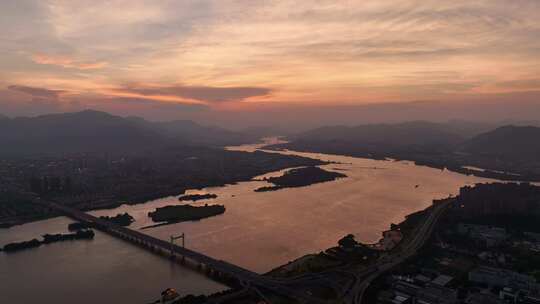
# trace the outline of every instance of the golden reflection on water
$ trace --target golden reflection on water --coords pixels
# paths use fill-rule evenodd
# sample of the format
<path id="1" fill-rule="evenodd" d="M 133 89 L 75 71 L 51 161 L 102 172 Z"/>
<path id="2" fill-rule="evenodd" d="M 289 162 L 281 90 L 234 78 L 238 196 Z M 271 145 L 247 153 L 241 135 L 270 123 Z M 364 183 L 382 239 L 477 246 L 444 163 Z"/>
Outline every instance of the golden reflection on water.
<path id="1" fill-rule="evenodd" d="M 218 195 L 217 199 L 199 201 L 193 204 L 218 203 L 227 207 L 225 214 L 195 222 L 186 222 L 144 230 L 144 232 L 163 239 L 168 239 L 171 234 L 186 233 L 186 246 L 205 253 L 213 257 L 229 261 L 258 272 L 265 272 L 307 253 L 318 252 L 336 244 L 337 240 L 346 234 L 353 233 L 359 241 L 376 242 L 389 225 L 400 221 L 408 214 L 427 207 L 433 199 L 456 194 L 461 186 L 491 180 L 414 165 L 410 162 L 382 161 L 334 155 L 282 151 L 278 153 L 306 156 L 340 163 L 321 166 L 328 170 L 339 170 L 349 177 L 335 181 L 313 185 L 306 187 L 285 189 L 271 192 L 253 192 L 257 188 L 267 184 L 263 181 L 252 181 L 219 187 L 188 191 L 188 193 L 214 193 Z M 128 212 L 137 219 L 132 227 L 139 228 L 153 223 L 146 215 L 157 207 L 178 203 L 177 197 L 168 197 L 142 204 L 92 212 L 99 215 Z M 253 151 L 260 148 L 263 144 L 229 147 L 230 150 Z M 283 171 L 269 173 L 259 177 L 280 175 Z"/>

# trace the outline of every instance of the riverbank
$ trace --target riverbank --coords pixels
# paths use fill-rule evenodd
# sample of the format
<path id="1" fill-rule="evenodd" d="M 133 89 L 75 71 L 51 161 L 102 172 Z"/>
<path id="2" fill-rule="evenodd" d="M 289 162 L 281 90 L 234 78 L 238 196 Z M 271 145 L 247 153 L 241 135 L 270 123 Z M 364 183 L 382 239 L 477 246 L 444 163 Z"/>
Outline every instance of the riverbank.
<path id="1" fill-rule="evenodd" d="M 449 193 L 455 195 L 461 186 L 488 181 L 481 179 L 415 165 L 411 162 L 386 161 L 293 151 L 278 152 L 316 159 L 329 163 L 320 169 L 347 174 L 348 178 L 341 178 L 331 182 L 319 183 L 303 187 L 287 188 L 278 191 L 254 192 L 255 189 L 270 185 L 263 179 L 283 175 L 288 169 L 272 172 L 237 184 L 186 191 L 186 195 L 201 194 L 215 194 L 219 197 L 208 201 L 195 202 L 191 205 L 217 204 L 224 205 L 227 210 L 225 214 L 200 221 L 190 221 L 165 225 L 144 232 L 150 235 L 165 240 L 181 231 L 187 234 L 189 248 L 260 273 L 266 273 L 278 265 L 282 265 L 307 253 L 316 252 L 334 246 L 339 238 L 348 233 L 353 233 L 361 243 L 370 244 L 378 242 L 382 232 L 388 230 L 390 223 L 400 223 L 409 213 L 426 208 L 434 198 L 447 197 Z M 137 220 L 131 227 L 137 229 L 154 224 L 146 214 L 160 207 L 178 204 L 178 197 L 173 196 L 148 202 L 142 205 L 125 205 L 111 211 L 91 212 L 97 216 L 129 212 Z M 231 149 L 257 150 L 255 146 L 230 147 Z"/>
<path id="2" fill-rule="evenodd" d="M 260 149 L 271 151 L 282 151 L 291 150 L 308 153 L 319 153 L 330 154 L 338 156 L 346 156 L 379 160 L 411 161 L 420 166 L 425 166 L 436 169 L 443 170 L 448 170 L 452 172 L 484 178 L 495 179 L 505 181 L 515 181 L 540 182 L 540 175 L 529 172 L 508 172 L 501 168 L 491 169 L 479 162 L 473 164 L 469 161 L 462 161 L 459 156 L 442 154 L 432 154 L 426 153 L 417 155 L 413 153 L 392 153 L 377 151 L 356 151 L 332 148 L 314 144 L 287 142 L 280 142 L 280 143 L 264 146 Z"/>
<path id="3" fill-rule="evenodd" d="M 455 194 L 461 186 L 488 181 L 481 179 L 415 165 L 410 162 L 382 161 L 368 159 L 292 151 L 281 152 L 326 163 L 320 169 L 345 173 L 348 177 L 329 182 L 313 184 L 305 187 L 287 188 L 278 191 L 254 192 L 257 188 L 269 185 L 263 178 L 282 176 L 287 169 L 272 172 L 257 176 L 248 181 L 216 187 L 185 191 L 186 195 L 201 194 L 214 194 L 218 196 L 210 202 L 224 206 L 227 210 L 223 215 L 211 217 L 201 221 L 190 221 L 165 225 L 144 231 L 149 235 L 165 240 L 179 232 L 187 234 L 188 247 L 213 257 L 233 263 L 259 273 L 265 273 L 277 266 L 306 254 L 335 246 L 336 241 L 348 233 L 353 233 L 359 242 L 366 244 L 376 243 L 390 224 L 402 221 L 407 214 L 427 207 L 433 199 Z M 137 220 L 129 227 L 136 230 L 153 224 L 147 213 L 164 206 L 178 204 L 178 197 L 171 196 L 135 205 L 123 205 L 117 208 L 98 210 L 89 213 L 95 216 L 113 216 L 120 213 L 128 212 Z M 255 151 L 258 145 L 228 148 Z M 191 203 L 195 206 L 203 206 L 205 201 Z"/>
<path id="4" fill-rule="evenodd" d="M 205 170 L 200 170 L 190 177 L 183 176 L 177 172 L 168 172 L 164 183 L 153 183 L 142 186 L 132 185 L 115 194 L 98 193 L 75 195 L 43 194 L 39 195 L 42 199 L 54 201 L 84 211 L 89 211 L 105 209 L 113 209 L 125 204 L 134 205 L 166 197 L 184 195 L 188 189 L 202 189 L 208 187 L 221 187 L 251 180 L 256 177 L 267 173 L 294 167 L 320 165 L 326 164 L 326 162 L 311 158 L 281 155 L 274 153 L 256 152 L 252 153 L 229 151 L 225 154 L 236 157 L 228 166 L 238 166 L 229 168 L 226 172 L 216 173 L 215 167 L 209 168 L 210 164 L 206 164 Z M 1 196 L 8 201 L 0 200 L 0 210 L 7 215 L 3 217 L 0 212 L 0 228 L 6 228 L 30 222 L 59 216 L 60 214 L 50 210 L 45 210 L 32 202 L 38 199 L 38 195 L 27 191 L 20 191 L 25 188 L 23 186 L 12 189 L 15 198 L 7 200 L 7 195 Z M 23 204 L 25 207 L 20 210 Z"/>
<path id="5" fill-rule="evenodd" d="M 337 241 L 337 245 L 326 249 L 318 253 L 308 253 L 273 269 L 264 274 L 271 277 L 288 278 L 314 273 L 322 272 L 353 263 L 358 266 L 364 265 L 368 265 L 382 255 L 399 249 L 402 243 L 413 237 L 416 230 L 421 222 L 431 210 L 433 206 L 439 202 L 439 200 L 434 200 L 432 205 L 422 210 L 406 215 L 404 220 L 397 224 L 390 224 L 389 229 L 383 232 L 380 240 L 376 243 L 371 244 L 367 243 L 357 242 L 352 234 L 347 235 Z M 390 246 L 383 246 L 390 241 L 394 243 Z M 399 238 L 394 237 L 399 234 Z"/>
<path id="6" fill-rule="evenodd" d="M 194 194 L 190 195 L 184 195 L 178 198 L 179 201 L 195 201 L 209 199 L 213 199 L 217 198 L 217 195 L 213 194 Z"/>

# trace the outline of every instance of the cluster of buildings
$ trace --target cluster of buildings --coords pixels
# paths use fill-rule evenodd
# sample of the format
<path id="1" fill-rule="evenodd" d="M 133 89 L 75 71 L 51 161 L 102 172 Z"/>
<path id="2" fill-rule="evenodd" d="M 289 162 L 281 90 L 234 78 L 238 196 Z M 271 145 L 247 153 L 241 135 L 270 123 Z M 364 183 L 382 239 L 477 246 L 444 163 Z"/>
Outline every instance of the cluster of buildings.
<path id="1" fill-rule="evenodd" d="M 516 259 L 506 248 L 518 246 L 532 254 L 539 253 L 535 249 L 540 249 L 540 233 L 524 232 L 521 236 L 517 237 L 506 229 L 496 226 L 458 223 L 454 225 L 449 234 L 459 242 L 447 242 L 440 238 L 434 244 L 437 251 L 415 263 L 411 263 L 399 271 L 400 275 L 385 276 L 383 286 L 377 294 L 377 304 L 511 304 L 540 304 L 540 284 L 535 277 L 514 271 L 512 260 Z"/>
<path id="2" fill-rule="evenodd" d="M 515 245 L 525 246 L 526 247 L 532 252 L 539 253 L 540 255 L 540 233 L 526 232 L 525 231 L 524 235 L 526 239 L 521 241 L 515 242 Z"/>
<path id="3" fill-rule="evenodd" d="M 498 299 L 502 300 L 494 303 L 513 303 L 536 304 L 540 303 L 540 284 L 536 282 L 535 278 L 528 275 L 518 273 L 510 270 L 485 266 L 481 266 L 468 273 L 468 279 L 469 281 L 490 290 L 492 292 L 484 292 L 484 294 L 498 294 Z"/>
<path id="4" fill-rule="evenodd" d="M 473 218 L 477 216 L 496 215 L 529 215 L 533 214 L 540 215 L 540 209 L 536 203 L 540 195 L 540 188 L 528 183 L 489 183 L 484 184 L 477 184 L 474 186 L 466 186 L 461 188 L 458 197 L 462 218 Z"/>
<path id="5" fill-rule="evenodd" d="M 482 266 L 475 268 L 468 273 L 468 277 L 464 281 L 445 274 L 438 274 L 433 270 L 421 269 L 418 274 L 406 276 L 392 276 L 387 278 L 390 288 L 378 293 L 377 304 L 489 304 L 540 304 L 540 285 L 533 277 L 505 269 Z"/>
<path id="6" fill-rule="evenodd" d="M 507 232 L 505 228 L 495 227 L 496 226 L 468 224 L 459 223 L 457 229 L 458 234 L 465 236 L 474 241 L 478 246 L 482 247 L 489 248 L 501 245 L 504 242 L 509 239 L 510 236 Z"/>
<path id="7" fill-rule="evenodd" d="M 441 274 L 437 275 L 427 269 L 413 276 L 393 276 L 389 278 L 390 289 L 379 293 L 377 300 L 379 304 L 412 304 L 416 303 L 423 304 L 451 304 L 458 303 L 458 293 L 456 289 L 447 287 L 454 278 L 450 276 Z"/>

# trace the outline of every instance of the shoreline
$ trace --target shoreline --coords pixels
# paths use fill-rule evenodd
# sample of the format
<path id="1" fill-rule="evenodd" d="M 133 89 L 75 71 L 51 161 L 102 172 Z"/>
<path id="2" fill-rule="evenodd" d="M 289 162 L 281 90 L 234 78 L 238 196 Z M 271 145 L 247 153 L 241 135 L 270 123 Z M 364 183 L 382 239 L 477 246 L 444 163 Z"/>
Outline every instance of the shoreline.
<path id="1" fill-rule="evenodd" d="M 423 217 L 425 213 L 430 211 L 438 202 L 446 200 L 446 199 L 433 199 L 431 205 L 423 209 L 414 211 L 406 215 L 402 221 L 397 224 L 391 222 L 388 229 L 381 232 L 382 236 L 376 243 L 368 243 L 356 242 L 361 247 L 368 248 L 379 254 L 386 254 L 399 249 L 403 241 L 411 237 L 417 226 L 417 221 Z M 310 259 L 322 258 L 329 252 L 338 248 L 339 248 L 337 239 L 336 241 L 336 245 L 322 250 L 318 253 L 313 252 L 305 254 L 276 267 L 267 272 L 261 274 L 264 276 L 284 278 L 304 275 L 303 273 L 283 274 L 282 271 L 293 271 L 296 266 L 298 268 L 304 266 L 302 263 L 309 264 Z M 399 242 L 393 244 L 392 248 L 386 249 L 378 248 L 378 244 L 383 244 L 387 237 L 387 232 L 399 232 L 401 235 Z M 455 199 L 455 197 L 449 197 L 448 199 Z M 328 268 L 337 267 L 333 265 Z M 323 272 L 327 270 L 323 269 L 320 271 Z M 388 239 L 392 239 L 391 235 Z"/>
<path id="2" fill-rule="evenodd" d="M 310 166 L 327 164 L 327 162 L 316 159 L 296 156 L 276 155 L 272 153 L 240 151 L 236 151 L 224 146 L 222 152 L 231 156 L 231 162 L 237 164 L 234 171 L 227 174 L 220 174 L 203 166 L 202 172 L 194 171 L 194 175 L 184 176 L 183 170 L 164 173 L 163 180 L 149 179 L 150 182 L 146 182 L 144 177 L 139 176 L 131 186 L 127 187 L 121 183 L 122 178 L 111 176 L 108 182 L 112 185 L 117 182 L 122 185 L 117 192 L 110 189 L 100 190 L 91 187 L 83 192 L 82 190 L 61 192 L 48 191 L 41 195 L 43 200 L 50 200 L 83 211 L 88 211 L 117 208 L 122 205 L 135 205 L 170 196 L 176 196 L 184 194 L 186 190 L 213 187 L 221 187 L 251 180 L 255 177 L 268 173 L 300 166 Z M 7 229 L 14 226 L 58 216 L 60 214 L 48 209 L 38 208 L 32 204 L 39 198 L 39 194 L 29 191 L 22 181 L 20 184 L 15 184 L 6 190 L 10 195 L 6 210 L 0 218 L 0 229 Z M 217 153 L 218 157 L 221 152 L 208 155 L 209 161 L 214 161 Z M 88 179 L 96 174 L 90 173 Z M 29 187 L 35 191 L 41 193 L 33 188 Z"/>
<path id="3" fill-rule="evenodd" d="M 184 194 L 188 190 L 199 190 L 211 187 L 222 187 L 228 185 L 234 185 L 241 182 L 248 182 L 254 180 L 255 177 L 285 170 L 297 168 L 296 166 L 273 171 L 269 171 L 249 178 L 228 183 L 213 183 L 192 187 L 188 187 L 165 189 L 155 192 L 144 194 L 136 194 L 132 198 L 122 199 L 103 198 L 95 201 L 94 203 L 85 203 L 78 209 L 86 212 L 90 211 L 114 209 L 124 205 L 133 205 L 144 204 L 151 201 L 172 196 L 179 196 Z M 276 154 L 280 151 L 291 151 L 305 153 L 318 153 L 338 156 L 342 156 L 383 161 L 409 161 L 418 166 L 423 166 L 434 169 L 445 170 L 467 176 L 471 176 L 494 179 L 501 181 L 516 182 L 540 182 L 540 178 L 536 179 L 528 179 L 516 180 L 516 176 L 514 173 L 506 174 L 484 169 L 484 171 L 478 170 L 473 170 L 465 167 L 457 168 L 451 166 L 447 167 L 436 164 L 403 158 L 378 157 L 375 155 L 363 155 L 345 154 L 327 153 L 302 149 L 288 150 L 290 149 L 278 146 L 284 143 L 263 146 L 256 150 L 260 150 L 275 151 Z M 0 229 L 8 229 L 12 227 L 25 224 L 55 218 L 63 215 L 55 213 L 23 217 L 15 217 L 11 218 L 6 221 L 0 221 Z M 332 164 L 334 162 L 311 158 L 313 160 L 319 161 L 322 163 L 316 166 Z"/>
<path id="4" fill-rule="evenodd" d="M 159 194 L 154 193 L 142 196 L 138 196 L 139 198 L 129 202 L 119 201 L 115 201 L 111 204 L 106 203 L 106 199 L 100 204 L 93 206 L 93 208 L 85 209 L 83 210 L 101 210 L 112 209 L 125 204 L 130 205 L 143 204 L 155 199 L 185 194 L 186 190 L 195 189 L 200 189 L 210 187 L 216 187 L 239 183 L 240 182 L 248 182 L 253 180 L 253 176 L 252 178 L 231 183 L 224 183 L 202 186 L 198 188 L 179 189 L 174 189 L 164 190 L 158 193 Z M 317 253 L 306 253 L 282 265 L 278 265 L 273 269 L 262 275 L 267 275 L 268 273 L 285 267 L 290 264 L 309 256 L 317 255 Z M 408 217 L 424 210 L 416 210 L 405 216 L 402 222 L 406 221 Z M 289 169 L 291 168 L 284 168 L 279 170 L 266 172 L 260 175 L 264 175 Z M 332 162 L 322 161 L 323 165 L 332 164 Z M 388 161 L 398 161 L 396 160 L 382 159 Z M 392 230 L 392 224 L 390 224 L 390 229 L 386 231 Z M 382 160 L 375 158 L 370 158 L 374 160 Z M 383 235 L 379 240 L 385 239 Z M 361 244 L 368 246 L 374 244 Z M 416 165 L 422 166 L 422 165 L 415 162 Z M 37 220 L 43 220 L 48 218 L 42 218 Z M 379 231 L 382 235 L 385 231 Z M 292 150 L 296 152 L 301 152 L 303 151 Z M 143 198 L 150 198 L 147 200 L 141 199 Z M 460 175 L 464 173 L 456 172 Z M 351 157 L 362 158 L 356 156 Z M 423 165 L 432 168 L 431 166 Z M 313 159 L 317 160 L 321 161 L 318 159 Z"/>
<path id="5" fill-rule="evenodd" d="M 138 195 L 133 199 L 122 200 L 106 199 L 97 200 L 100 203 L 94 204 L 90 207 L 84 206 L 78 209 L 85 212 L 100 210 L 108 210 L 117 208 L 123 205 L 137 205 L 146 203 L 150 201 L 171 196 L 176 196 L 184 194 L 187 189 L 180 190 L 174 189 L 169 191 L 162 191 L 157 194 L 155 193 L 142 196 Z M 28 218 L 22 217 L 16 218 L 16 217 L 11 220 L 4 222 L 0 222 L 0 229 L 8 229 L 12 227 L 38 221 L 50 219 L 63 216 L 64 215 L 54 212 L 53 213 L 33 216 Z M 200 189 L 198 188 L 189 188 L 192 189 Z M 224 184 L 220 186 L 227 185 Z"/>
<path id="6" fill-rule="evenodd" d="M 200 190 L 205 188 L 218 187 L 223 187 L 229 185 L 234 185 L 243 182 L 247 182 L 254 181 L 256 177 L 279 172 L 285 170 L 289 170 L 306 167 L 306 164 L 301 166 L 294 166 L 282 168 L 273 171 L 259 172 L 255 175 L 250 177 L 230 182 L 210 183 L 203 185 L 198 185 L 170 188 L 143 194 L 136 194 L 131 197 L 122 199 L 106 198 L 97 199 L 92 202 L 87 202 L 76 204 L 73 207 L 85 212 L 91 211 L 115 209 L 123 205 L 133 205 L 144 204 L 154 200 L 160 199 L 173 196 L 175 197 L 185 195 L 187 190 Z M 50 214 L 44 214 L 26 217 L 13 217 L 4 221 L 0 221 L 0 229 L 8 229 L 12 227 L 38 221 L 45 220 L 58 217 L 63 215 L 54 212 Z M 336 162 L 322 160 L 314 158 L 304 157 L 313 161 L 318 162 L 318 164 L 309 164 L 308 166 L 319 166 L 332 164 L 336 164 Z M 66 201 L 70 201 L 70 198 L 56 199 L 51 197 L 51 200 L 55 200 L 62 204 Z M 254 151 L 261 151 L 260 147 Z M 257 143 L 262 146 L 264 142 Z M 229 150 L 229 146 L 223 149 Z M 46 197 L 42 199 L 50 199 Z"/>
<path id="7" fill-rule="evenodd" d="M 187 190 L 200 190 L 205 188 L 222 187 L 229 185 L 235 185 L 239 183 L 246 182 L 256 181 L 255 178 L 259 176 L 296 168 L 296 166 L 279 169 L 279 170 L 265 172 L 249 178 L 228 183 L 212 183 L 195 187 L 184 187 L 180 189 L 175 188 L 141 195 L 136 195 L 131 199 L 124 199 L 120 200 L 109 198 L 103 198 L 92 203 L 81 204 L 81 208 L 76 208 L 85 212 L 101 210 L 108 210 L 117 208 L 123 205 L 135 205 L 144 204 L 154 200 L 170 197 L 184 196 Z M 45 214 L 28 217 L 15 217 L 3 222 L 0 222 L 0 229 L 8 229 L 12 227 L 38 221 L 59 217 L 64 215 L 54 212 L 50 214 Z M 331 164 L 330 162 L 320 161 L 322 163 L 316 166 Z M 69 199 L 57 200 L 60 204 Z M 43 199 L 47 200 L 49 198 L 45 197 Z"/>
<path id="8" fill-rule="evenodd" d="M 415 165 L 428 167 L 434 169 L 444 170 L 468 176 L 473 176 L 482 178 L 495 179 L 500 181 L 515 182 L 523 182 L 536 183 L 540 182 L 540 176 L 527 176 L 522 174 L 502 171 L 494 169 L 478 168 L 480 169 L 471 169 L 471 165 L 461 165 L 453 163 L 444 163 L 425 161 L 406 157 L 402 157 L 394 155 L 380 155 L 373 153 L 358 154 L 352 153 L 343 153 L 327 152 L 315 150 L 311 150 L 299 147 L 295 147 L 292 149 L 286 146 L 286 144 L 274 144 L 261 147 L 260 150 L 275 151 L 292 151 L 306 153 L 314 153 L 367 159 L 385 161 L 406 161 L 413 162 Z"/>

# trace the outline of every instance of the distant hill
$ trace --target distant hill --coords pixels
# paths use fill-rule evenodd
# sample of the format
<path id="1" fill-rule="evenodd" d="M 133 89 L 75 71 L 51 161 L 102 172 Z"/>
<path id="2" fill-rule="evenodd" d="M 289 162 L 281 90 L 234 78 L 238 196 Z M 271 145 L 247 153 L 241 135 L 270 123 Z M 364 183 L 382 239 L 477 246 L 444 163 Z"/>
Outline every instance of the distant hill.
<path id="1" fill-rule="evenodd" d="M 507 159 L 522 160 L 535 160 L 540 161 L 540 128 L 532 126 L 503 126 L 491 131 L 479 135 L 463 143 L 460 150 L 478 156 L 493 156 Z"/>
<path id="2" fill-rule="evenodd" d="M 46 115 L 29 118 L 24 117 L 5 120 L 0 121 L 0 141 L 3 147 L 0 152 L 7 154 L 13 153 L 22 154 L 49 153 L 88 152 L 103 151 L 117 151 L 134 149 L 138 150 L 142 147 L 146 147 L 160 143 L 159 136 L 153 131 L 138 127 L 125 119 L 102 112 L 92 111 L 82 111 L 82 112 Z"/>
<path id="3" fill-rule="evenodd" d="M 490 131 L 494 129 L 499 126 L 506 125 L 502 123 L 496 123 L 464 121 L 465 120 L 452 120 L 447 122 L 441 123 L 439 124 L 442 129 L 446 131 L 457 135 L 466 139 L 471 138 L 485 132 Z"/>
<path id="4" fill-rule="evenodd" d="M 460 125 L 457 121 L 442 124 L 425 122 L 408 122 L 410 123 L 369 125 L 350 127 L 339 126 L 318 128 L 289 138 L 289 143 L 275 145 L 274 148 L 285 148 L 293 150 L 337 154 L 379 159 L 390 158 L 414 161 L 419 164 L 441 169 L 447 168 L 453 171 L 498 179 L 540 181 L 540 128 L 532 126 L 505 126 L 481 132 L 489 125 L 470 123 Z M 485 169 L 475 170 L 470 166 Z"/>
<path id="5" fill-rule="evenodd" d="M 260 138 L 274 136 L 288 136 L 294 133 L 289 129 L 284 127 L 278 126 L 255 126 L 251 127 L 248 127 L 241 130 L 241 133 L 254 138 Z"/>
<path id="6" fill-rule="evenodd" d="M 22 117 L 10 119 L 0 119 L 0 154 L 27 154 L 50 153 L 94 152 L 135 151 L 149 150 L 170 145 L 209 145 L 216 146 L 241 143 L 250 141 L 241 135 L 227 130 L 211 127 L 204 127 L 190 121 L 156 122 L 150 122 L 140 118 L 129 117 L 125 118 L 98 111 L 87 110 L 80 112 L 44 115 L 35 117 Z"/>
<path id="7" fill-rule="evenodd" d="M 462 141 L 465 138 L 457 133 L 448 131 L 443 125 L 434 123 L 420 121 L 395 124 L 380 124 L 364 125 L 352 127 L 342 126 L 324 127 L 316 129 L 291 137 L 295 142 L 322 142 L 355 146 L 367 149 L 406 149 L 411 148 L 440 149 L 452 146 Z"/>
<path id="8" fill-rule="evenodd" d="M 127 119 L 139 126 L 153 131 L 168 139 L 181 140 L 194 144 L 213 146 L 217 146 L 236 145 L 254 141 L 258 138 L 242 133 L 236 132 L 221 128 L 212 126 L 203 126 L 189 120 L 179 120 L 164 122 L 150 122 L 138 117 L 128 117 Z"/>

